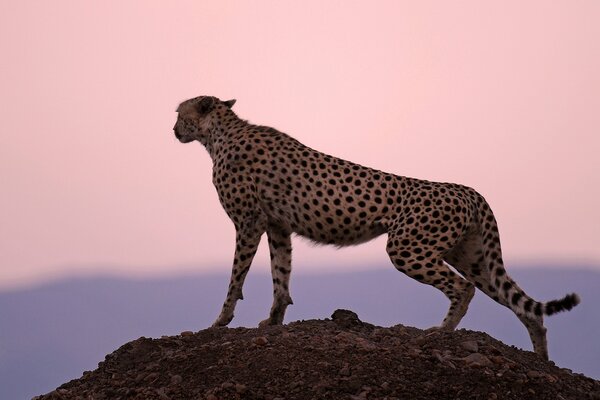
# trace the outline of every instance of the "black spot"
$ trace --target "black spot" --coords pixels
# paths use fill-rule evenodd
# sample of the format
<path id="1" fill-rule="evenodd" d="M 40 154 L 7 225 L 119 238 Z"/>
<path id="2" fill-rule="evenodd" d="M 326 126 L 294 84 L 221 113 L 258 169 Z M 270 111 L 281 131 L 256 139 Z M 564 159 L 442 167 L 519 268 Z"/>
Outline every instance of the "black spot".
<path id="1" fill-rule="evenodd" d="M 518 293 L 514 293 L 511 300 L 513 305 L 517 305 L 522 296 L 522 294 Z"/>

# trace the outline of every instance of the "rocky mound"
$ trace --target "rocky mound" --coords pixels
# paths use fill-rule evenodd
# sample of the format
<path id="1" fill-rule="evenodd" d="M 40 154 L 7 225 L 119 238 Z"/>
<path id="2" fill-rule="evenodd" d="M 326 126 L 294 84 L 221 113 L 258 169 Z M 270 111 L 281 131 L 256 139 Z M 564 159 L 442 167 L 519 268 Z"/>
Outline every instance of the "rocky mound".
<path id="1" fill-rule="evenodd" d="M 384 328 L 361 322 L 353 312 L 338 309 L 330 319 L 293 322 L 288 325 L 253 329 L 241 328 L 211 328 L 196 333 L 184 332 L 180 335 L 158 339 L 141 338 L 126 344 L 108 356 L 95 371 L 86 371 L 81 378 L 65 384 L 48 394 L 34 399 L 161 399 L 259 399 L 272 400 L 295 399 L 388 399 L 541 399 L 564 400 L 600 399 L 600 382 L 558 367 L 541 359 L 536 354 L 507 346 L 483 333 L 461 330 L 453 332 L 425 331 L 400 325 Z"/>

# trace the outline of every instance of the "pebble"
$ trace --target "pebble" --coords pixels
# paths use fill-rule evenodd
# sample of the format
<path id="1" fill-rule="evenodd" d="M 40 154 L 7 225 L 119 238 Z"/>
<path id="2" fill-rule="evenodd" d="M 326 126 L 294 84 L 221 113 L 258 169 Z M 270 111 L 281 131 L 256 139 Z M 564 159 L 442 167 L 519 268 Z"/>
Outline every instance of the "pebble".
<path id="1" fill-rule="evenodd" d="M 477 353 L 479 349 L 478 343 L 476 341 L 468 340 L 470 341 L 465 341 L 460 344 L 461 347 L 466 350 L 472 353 Z"/>
<path id="2" fill-rule="evenodd" d="M 219 400 L 217 396 L 213 394 L 209 394 L 206 396 L 206 400 Z"/>
<path id="3" fill-rule="evenodd" d="M 163 387 L 160 388 L 155 390 L 155 392 L 159 397 L 160 399 L 164 400 L 168 400 L 170 399 L 169 396 L 167 396 L 165 392 L 165 388 Z"/>
<path id="4" fill-rule="evenodd" d="M 410 348 L 407 352 L 408 355 L 412 358 L 416 358 L 420 356 L 422 352 L 420 349 L 416 348 Z"/>
<path id="5" fill-rule="evenodd" d="M 531 379 L 535 379 L 539 378 L 543 376 L 543 374 L 538 371 L 534 370 L 530 370 L 527 372 L 527 376 Z"/>
<path id="6" fill-rule="evenodd" d="M 358 337 L 360 338 L 357 338 L 356 344 L 358 348 L 368 352 L 373 351 L 377 349 L 376 345 L 363 338 Z"/>
<path id="7" fill-rule="evenodd" d="M 238 384 L 240 383 L 236 384 L 235 385 L 235 389 L 237 393 L 242 394 L 246 392 L 247 390 L 247 386 L 243 384 Z"/>
<path id="8" fill-rule="evenodd" d="M 147 381 L 151 381 L 158 378 L 159 376 L 159 374 L 155 372 L 153 373 L 151 373 L 146 376 L 145 376 L 144 380 Z"/>
<path id="9" fill-rule="evenodd" d="M 344 376 L 350 376 L 351 374 L 351 373 L 350 369 L 348 365 L 344 365 L 342 369 L 340 369 L 339 374 L 339 375 Z"/>
<path id="10" fill-rule="evenodd" d="M 174 375 L 172 376 L 171 377 L 171 385 L 178 385 L 182 383 L 183 379 L 180 375 Z"/>
<path id="11" fill-rule="evenodd" d="M 478 353 L 473 353 L 468 356 L 463 358 L 463 362 L 464 360 L 468 367 L 488 367 L 493 365 L 490 359 L 486 356 L 482 354 Z"/>
<path id="12" fill-rule="evenodd" d="M 184 331 L 180 333 L 180 336 L 184 337 L 188 336 L 192 336 L 195 334 L 191 331 Z"/>
<path id="13" fill-rule="evenodd" d="M 258 346 L 262 346 L 266 345 L 269 341 L 265 336 L 260 336 L 252 339 L 252 343 Z"/>
<path id="14" fill-rule="evenodd" d="M 491 356 L 490 359 L 493 363 L 500 365 L 505 364 L 507 361 L 504 357 L 500 356 Z"/>

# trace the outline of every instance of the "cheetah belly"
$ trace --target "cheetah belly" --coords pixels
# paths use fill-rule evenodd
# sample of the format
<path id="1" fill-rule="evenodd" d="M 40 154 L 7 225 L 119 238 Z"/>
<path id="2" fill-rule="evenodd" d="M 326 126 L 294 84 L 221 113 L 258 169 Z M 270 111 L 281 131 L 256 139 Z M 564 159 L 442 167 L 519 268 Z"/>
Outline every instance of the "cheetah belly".
<path id="1" fill-rule="evenodd" d="M 354 245 L 369 241 L 382 234 L 387 232 L 387 226 L 385 221 L 375 215 L 371 215 L 361 219 L 358 214 L 350 215 L 346 213 L 339 215 L 332 208 L 325 212 L 322 208 L 318 209 L 307 199 L 296 199 L 292 199 L 283 205 L 280 198 L 277 202 L 270 200 L 265 201 L 263 208 L 273 224 L 283 226 L 288 230 L 319 244 L 330 244 L 338 246 Z"/>

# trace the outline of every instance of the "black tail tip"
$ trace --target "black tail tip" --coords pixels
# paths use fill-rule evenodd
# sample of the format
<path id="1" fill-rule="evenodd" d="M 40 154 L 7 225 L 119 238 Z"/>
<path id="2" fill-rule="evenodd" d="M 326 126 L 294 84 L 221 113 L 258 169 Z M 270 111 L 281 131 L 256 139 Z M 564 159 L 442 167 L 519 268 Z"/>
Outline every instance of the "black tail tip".
<path id="1" fill-rule="evenodd" d="M 550 315 L 554 314 L 558 312 L 571 310 L 574 307 L 580 303 L 580 298 L 577 294 L 573 293 L 567 295 L 563 298 L 559 300 L 554 300 L 546 303 L 544 312 L 546 315 Z"/>

